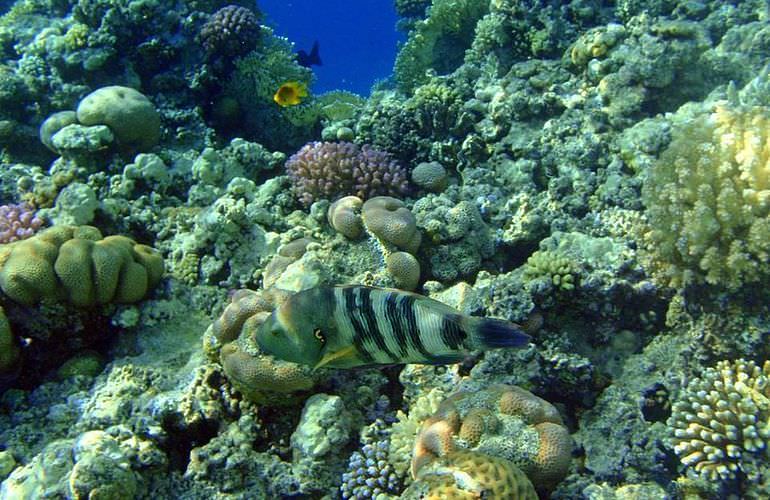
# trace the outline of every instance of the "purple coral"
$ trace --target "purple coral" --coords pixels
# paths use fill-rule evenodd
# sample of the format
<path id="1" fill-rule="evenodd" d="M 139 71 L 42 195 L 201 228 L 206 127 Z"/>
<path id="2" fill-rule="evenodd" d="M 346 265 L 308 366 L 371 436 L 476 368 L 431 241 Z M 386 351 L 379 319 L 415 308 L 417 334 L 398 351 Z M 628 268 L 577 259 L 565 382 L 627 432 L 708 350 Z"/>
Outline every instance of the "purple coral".
<path id="1" fill-rule="evenodd" d="M 210 55 L 233 57 L 244 55 L 256 48 L 260 33 L 259 18 L 255 12 L 247 8 L 229 4 L 212 14 L 202 27 L 199 34 L 199 40 Z"/>
<path id="2" fill-rule="evenodd" d="M 33 207 L 27 203 L 0 205 L 0 244 L 8 243 L 19 240 L 25 239 L 36 233 L 39 228 L 43 225 L 43 220 L 37 216 Z"/>
<path id="3" fill-rule="evenodd" d="M 362 146 L 347 142 L 314 142 L 306 144 L 286 161 L 287 172 L 292 181 L 294 192 L 300 202 L 307 206 L 320 199 L 333 199 L 347 195 L 355 195 L 363 199 L 379 195 L 399 196 L 407 194 L 409 189 L 407 172 L 389 154 L 366 145 Z"/>

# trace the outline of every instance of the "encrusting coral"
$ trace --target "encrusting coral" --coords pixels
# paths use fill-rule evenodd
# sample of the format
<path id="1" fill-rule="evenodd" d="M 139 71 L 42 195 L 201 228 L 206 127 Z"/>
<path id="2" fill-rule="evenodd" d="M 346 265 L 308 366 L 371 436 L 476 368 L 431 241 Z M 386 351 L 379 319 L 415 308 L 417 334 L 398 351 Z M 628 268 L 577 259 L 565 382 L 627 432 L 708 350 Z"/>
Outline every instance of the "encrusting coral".
<path id="1" fill-rule="evenodd" d="M 421 469 L 440 457 L 444 457 L 459 450 L 470 450 L 509 460 L 522 469 L 538 488 L 551 488 L 565 477 L 571 462 L 572 440 L 557 411 L 551 404 L 516 386 L 494 385 L 477 391 L 461 391 L 453 394 L 442 402 L 434 416 L 425 421 L 414 445 L 411 468 L 413 477 L 419 477 Z"/>
<path id="2" fill-rule="evenodd" d="M 681 462 L 697 474 L 711 481 L 733 479 L 739 471 L 751 477 L 756 465 L 766 460 L 766 453 L 770 436 L 770 361 L 765 361 L 762 367 L 752 361 L 739 359 L 719 361 L 715 367 L 706 369 L 701 376 L 690 381 L 678 399 L 672 406 L 672 414 L 668 421 L 676 454 L 680 457 Z"/>
<path id="3" fill-rule="evenodd" d="M 89 226 L 57 226 L 41 232 L 31 238 L 0 247 L 0 289 L 11 299 L 22 304 L 31 305 L 44 298 L 55 299 L 65 298 L 76 307 L 87 307 L 112 302 L 130 303 L 139 301 L 160 282 L 164 271 L 163 259 L 155 249 L 135 242 L 124 236 L 109 236 L 104 238 L 96 228 Z"/>

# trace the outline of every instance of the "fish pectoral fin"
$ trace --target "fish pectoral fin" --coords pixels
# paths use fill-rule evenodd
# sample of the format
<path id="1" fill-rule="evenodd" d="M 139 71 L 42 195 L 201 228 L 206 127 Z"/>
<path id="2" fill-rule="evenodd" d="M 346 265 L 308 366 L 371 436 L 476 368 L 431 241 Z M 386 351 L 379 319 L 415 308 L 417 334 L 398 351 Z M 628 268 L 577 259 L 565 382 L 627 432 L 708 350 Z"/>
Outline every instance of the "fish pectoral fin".
<path id="1" fill-rule="evenodd" d="M 354 359 L 356 356 L 356 348 L 352 345 L 339 350 L 327 352 L 313 368 L 316 369 L 329 365 L 334 362 Z"/>

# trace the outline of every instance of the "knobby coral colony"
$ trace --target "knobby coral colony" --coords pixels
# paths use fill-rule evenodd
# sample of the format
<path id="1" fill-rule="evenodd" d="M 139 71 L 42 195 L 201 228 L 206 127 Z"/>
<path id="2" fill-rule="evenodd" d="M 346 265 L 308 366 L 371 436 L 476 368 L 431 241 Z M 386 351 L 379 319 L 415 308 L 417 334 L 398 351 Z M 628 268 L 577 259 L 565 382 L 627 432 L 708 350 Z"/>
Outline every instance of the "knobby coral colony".
<path id="1" fill-rule="evenodd" d="M 278 36 L 254 2 L 143 0 L 15 0 L 0 21 L 0 498 L 482 498 L 767 498 L 770 473 L 770 290 L 770 66 L 767 2 L 671 1 L 394 0 L 404 40 L 390 76 L 365 98 L 343 91 L 316 93 L 314 68 L 287 38 Z M 359 5 L 359 19 L 381 17 Z"/>

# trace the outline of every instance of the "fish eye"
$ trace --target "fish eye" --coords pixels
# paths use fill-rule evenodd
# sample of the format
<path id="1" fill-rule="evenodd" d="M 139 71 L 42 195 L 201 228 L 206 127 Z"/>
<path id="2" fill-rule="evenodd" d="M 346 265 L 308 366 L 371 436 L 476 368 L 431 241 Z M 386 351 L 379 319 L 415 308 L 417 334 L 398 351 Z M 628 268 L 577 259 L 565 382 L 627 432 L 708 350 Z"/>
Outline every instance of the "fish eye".
<path id="1" fill-rule="evenodd" d="M 316 339 L 318 339 L 322 344 L 325 343 L 326 339 L 324 334 L 320 328 L 315 328 L 317 329 L 314 329 L 313 333 Z"/>

